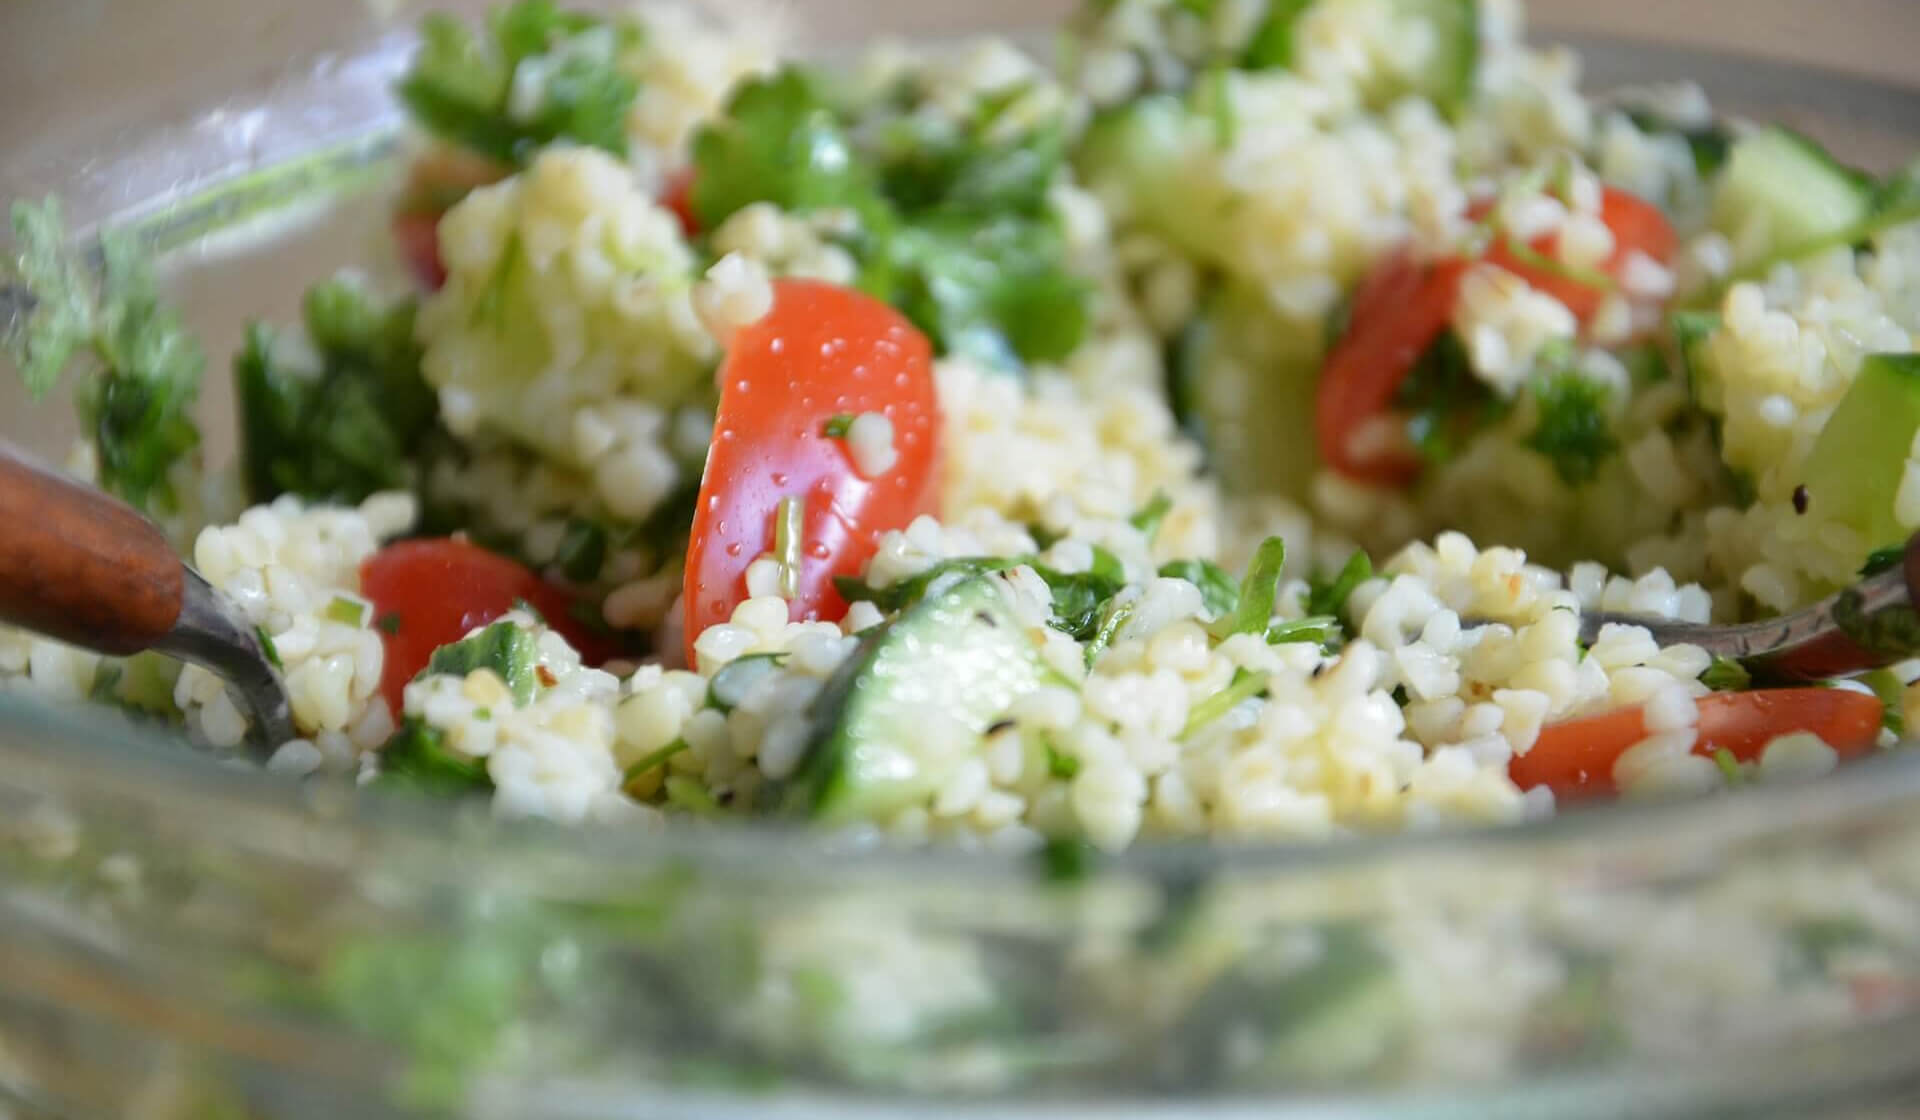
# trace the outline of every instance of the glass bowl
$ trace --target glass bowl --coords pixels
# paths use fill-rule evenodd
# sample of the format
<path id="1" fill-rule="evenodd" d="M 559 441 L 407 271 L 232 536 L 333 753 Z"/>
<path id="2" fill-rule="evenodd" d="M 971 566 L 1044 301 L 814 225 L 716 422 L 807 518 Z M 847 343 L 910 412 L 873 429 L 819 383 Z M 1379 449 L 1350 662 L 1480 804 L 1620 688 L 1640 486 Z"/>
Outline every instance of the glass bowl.
<path id="1" fill-rule="evenodd" d="M 1891 753 L 1804 788 L 1747 788 L 1702 803 L 1576 811 L 1530 826 L 1289 848 L 1148 844 L 1113 859 L 1063 845 L 1032 857 L 865 848 L 803 830 L 690 823 L 657 833 L 499 823 L 474 806 L 364 797 L 220 764 L 112 715 L 0 691 L 0 1116 L 194 1118 L 462 1115 L 524 1119 L 674 1116 L 1506 1116 L 1799 1115 L 1898 1106 L 1920 1075 L 1920 758 Z M 289 316 L 303 279 L 382 251 L 376 228 L 401 140 L 386 92 L 409 37 L 358 6 L 212 2 L 178 5 L 25 3 L 0 14 L 0 78 L 16 88 L 0 131 L 0 197 L 62 193 L 79 222 L 132 225 L 168 254 L 168 283 L 215 355 L 229 350 L 246 316 Z M 1920 93 L 1780 61 L 1595 38 L 1578 36 L 1592 86 L 1695 77 L 1730 111 L 1795 123 L 1857 162 L 1883 168 L 1920 149 Z M 819 6 L 792 13 L 823 49 L 870 30 L 932 35 L 1051 19 L 1048 6 Z M 0 390 L 0 434 L 56 454 L 70 434 L 23 405 Z M 214 375 L 206 403 L 214 461 L 231 449 L 231 406 Z M 1895 37 L 1917 9 L 1871 0 Z"/>

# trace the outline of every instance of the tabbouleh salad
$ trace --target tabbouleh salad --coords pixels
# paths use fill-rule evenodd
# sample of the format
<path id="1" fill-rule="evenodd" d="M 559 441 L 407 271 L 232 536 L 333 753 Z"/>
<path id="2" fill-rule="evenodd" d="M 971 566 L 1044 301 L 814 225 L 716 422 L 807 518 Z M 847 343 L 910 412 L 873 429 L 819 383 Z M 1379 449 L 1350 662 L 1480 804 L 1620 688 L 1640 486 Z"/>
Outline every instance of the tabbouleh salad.
<path id="1" fill-rule="evenodd" d="M 1583 96 L 1573 54 L 1526 45 L 1514 0 L 1087 0 L 1045 64 L 1000 40 L 954 49 L 881 48 L 838 68 L 787 60 L 769 27 L 721 29 L 661 10 L 603 17 L 517 0 L 476 28 L 433 15 L 397 92 L 418 134 L 390 226 L 401 270 L 320 279 L 293 323 L 256 323 L 233 361 L 243 451 L 230 471 L 202 464 L 194 405 L 205 361 L 133 244 L 108 234 L 96 260 L 71 249 L 56 202 L 15 205 L 13 279 L 34 296 L 5 336 L 34 393 L 69 385 L 88 434 L 67 467 L 152 515 L 258 627 L 283 665 L 301 738 L 272 746 L 272 771 L 484 799 L 501 815 L 661 824 L 678 815 L 784 815 L 875 838 L 1029 848 L 1066 836 L 1111 850 L 1156 837 L 1289 840 L 1538 817 L 1580 797 L 1702 794 L 1746 779 L 1803 779 L 1891 743 L 1920 699 L 1909 665 L 1758 706 L 1744 672 L 1625 624 L 1580 641 L 1580 613 L 1597 609 L 1703 622 L 1775 615 L 1824 597 L 1920 525 L 1920 174 L 1866 176 L 1784 127 L 1721 120 L 1693 86 Z M 127 707 L 232 752 L 250 729 L 218 678 L 150 654 L 112 660 L 14 631 L 0 633 L 0 675 L 9 685 Z"/>

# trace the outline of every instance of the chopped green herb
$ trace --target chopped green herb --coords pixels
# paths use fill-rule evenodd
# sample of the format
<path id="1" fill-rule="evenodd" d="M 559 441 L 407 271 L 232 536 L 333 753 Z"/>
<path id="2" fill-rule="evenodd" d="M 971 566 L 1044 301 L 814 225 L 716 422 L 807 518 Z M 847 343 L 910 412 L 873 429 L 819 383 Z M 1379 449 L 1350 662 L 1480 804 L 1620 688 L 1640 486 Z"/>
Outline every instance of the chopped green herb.
<path id="1" fill-rule="evenodd" d="M 1104 550 L 1097 550 L 1095 568 L 1087 572 L 1068 574 L 1037 564 L 1034 569 L 1049 586 L 1052 610 L 1049 625 L 1081 641 L 1087 641 L 1095 634 L 1105 613 L 1106 604 L 1125 586 L 1124 576 L 1118 572 L 1118 561 L 1107 555 L 1112 564 L 1099 563 Z"/>
<path id="2" fill-rule="evenodd" d="M 1144 534 L 1150 540 L 1156 535 L 1161 524 L 1173 506 L 1172 498 L 1163 491 L 1156 491 L 1148 503 L 1129 517 L 1129 523 Z"/>
<path id="3" fill-rule="evenodd" d="M 1239 591 L 1231 576 L 1213 562 L 1201 559 L 1187 559 L 1170 562 L 1161 567 L 1158 574 L 1164 577 L 1184 579 L 1200 589 L 1204 606 L 1211 618 L 1217 620 L 1233 612 L 1238 601 Z"/>
<path id="4" fill-rule="evenodd" d="M 621 58 L 638 40 L 641 31 L 635 23 L 562 10 L 549 0 L 518 0 L 489 14 L 486 39 L 476 36 L 462 21 L 440 13 L 429 14 L 421 24 L 422 46 L 396 92 L 415 120 L 424 130 L 503 164 L 522 164 L 542 147 L 561 139 L 623 155 L 627 152 L 626 122 L 639 88 L 622 67 Z"/>
<path id="5" fill-rule="evenodd" d="M 284 665 L 273 640 L 264 627 L 255 625 L 255 633 L 263 653 L 269 662 L 277 669 L 284 669 Z"/>
<path id="6" fill-rule="evenodd" d="M 1109 602 L 1100 625 L 1085 647 L 1085 662 L 1088 667 L 1093 666 L 1101 655 L 1109 648 L 1126 622 L 1135 610 L 1135 602 L 1119 603 Z"/>
<path id="7" fill-rule="evenodd" d="M 1619 443 L 1611 429 L 1606 410 L 1609 390 L 1602 384 L 1571 368 L 1558 368 L 1535 376 L 1531 388 L 1540 413 L 1538 422 L 1525 444 L 1548 458 L 1562 481 L 1573 487 L 1592 481 L 1604 461 L 1618 451 Z"/>
<path id="8" fill-rule="evenodd" d="M 1215 148 L 1223 150 L 1231 149 L 1237 140 L 1238 120 L 1232 95 L 1231 72 L 1226 66 L 1211 68 L 1195 87 L 1205 105 L 1205 112 L 1211 124 Z"/>
<path id="9" fill-rule="evenodd" d="M 357 281 L 345 276 L 309 288 L 303 306 L 307 345 L 258 323 L 251 324 L 233 368 L 242 434 L 241 463 L 250 499 L 261 503 L 287 492 L 315 501 L 358 502 L 376 491 L 409 486 L 413 478 L 413 454 L 437 421 L 437 397 L 420 374 L 420 347 L 414 339 L 415 301 L 409 298 L 382 307 Z"/>
<path id="10" fill-rule="evenodd" d="M 1452 331 L 1444 332 L 1424 353 L 1395 393 L 1395 409 L 1407 415 L 1407 432 L 1421 458 L 1429 464 L 1444 464 L 1460 454 L 1472 437 L 1505 415 L 1511 405 L 1494 394 L 1474 372 L 1464 347 Z"/>
<path id="11" fill-rule="evenodd" d="M 848 413 L 838 413 L 831 417 L 822 424 L 822 435 L 827 438 L 844 438 L 847 434 L 855 417 Z"/>
<path id="12" fill-rule="evenodd" d="M 1355 550 L 1331 581 L 1323 582 L 1317 579 L 1310 579 L 1305 608 L 1308 615 L 1330 616 L 1337 619 L 1345 617 L 1346 605 L 1354 590 L 1374 575 L 1369 555 L 1363 550 Z"/>
<path id="13" fill-rule="evenodd" d="M 689 812 L 704 815 L 718 812 L 719 806 L 709 791 L 695 779 L 679 774 L 671 774 L 663 781 L 668 803 Z"/>
<path id="14" fill-rule="evenodd" d="M 671 742 L 641 757 L 624 770 L 622 783 L 623 787 L 630 786 L 648 772 L 663 765 L 674 756 L 689 749 L 689 744 L 682 738 L 676 738 Z"/>
<path id="15" fill-rule="evenodd" d="M 1860 576 L 1864 579 L 1898 567 L 1904 560 L 1905 545 L 1897 545 L 1875 550 L 1869 555 L 1860 569 Z"/>
<path id="16" fill-rule="evenodd" d="M 1882 726 L 1897 736 L 1904 736 L 1905 726 L 1903 698 L 1906 686 L 1890 669 L 1881 668 L 1866 673 L 1859 679 L 1871 688 L 1882 703 Z"/>
<path id="17" fill-rule="evenodd" d="M 1082 881 L 1090 874 L 1097 859 L 1098 852 L 1086 839 L 1075 836 L 1053 836 L 1046 839 L 1039 852 L 1039 863 L 1041 878 L 1049 882 L 1066 884 Z"/>
<path id="18" fill-rule="evenodd" d="M 1705 180 L 1718 172 L 1725 163 L 1733 138 L 1726 128 L 1715 122 L 1702 126 L 1685 126 L 1677 125 L 1656 111 L 1638 108 L 1627 112 L 1627 117 L 1640 132 L 1650 134 L 1663 133 L 1678 136 L 1686 142 L 1691 152 L 1696 171 Z"/>
<path id="19" fill-rule="evenodd" d="M 609 533 L 605 526 L 586 518 L 574 517 L 568 520 L 553 559 L 553 564 L 568 581 L 577 584 L 586 584 L 597 578 L 603 569 L 610 547 Z"/>
<path id="20" fill-rule="evenodd" d="M 1082 765 L 1079 758 L 1062 750 L 1051 734 L 1043 734 L 1042 741 L 1046 755 L 1049 775 L 1064 780 L 1070 780 L 1078 774 Z"/>
<path id="21" fill-rule="evenodd" d="M 1228 687 L 1204 699 L 1192 707 L 1180 737 L 1185 740 L 1246 701 L 1261 694 L 1267 687 L 1269 676 L 1265 671 L 1250 671 L 1244 668 L 1237 668 Z"/>
<path id="22" fill-rule="evenodd" d="M 1736 785 L 1744 780 L 1745 774 L 1741 763 L 1728 748 L 1719 748 L 1713 752 L 1712 758 L 1728 785 Z"/>
<path id="23" fill-rule="evenodd" d="M 492 712 L 490 707 L 481 706 L 474 709 L 472 715 L 477 719 L 485 721 L 492 719 Z"/>
<path id="24" fill-rule="evenodd" d="M 531 701 L 540 682 L 536 671 L 539 655 L 538 645 L 533 633 L 511 621 L 501 620 L 466 638 L 439 647 L 431 656 L 422 675 L 447 675 L 463 677 L 479 669 L 490 669 L 505 683 L 517 706 L 524 706 Z"/>
<path id="25" fill-rule="evenodd" d="M 16 202 L 11 211 L 16 257 L 0 263 L 0 289 L 17 285 L 28 304 L 0 328 L 0 343 L 20 367 L 30 395 L 37 398 L 49 391 L 77 354 L 88 351 L 95 369 L 74 387 L 75 408 L 97 451 L 101 485 L 143 511 L 165 513 L 179 508 L 171 471 L 198 449 L 201 437 L 192 415 L 205 362 L 198 345 L 173 311 L 159 302 L 152 269 L 143 251 L 124 235 L 105 233 L 98 242 L 102 260 L 98 280 L 69 242 L 59 203 L 50 197 L 38 206 Z"/>
<path id="26" fill-rule="evenodd" d="M 343 596 L 336 596 L 329 601 L 324 611 L 324 617 L 329 620 L 353 627 L 358 627 L 364 624 L 369 607 L 364 601 Z"/>
<path id="27" fill-rule="evenodd" d="M 1699 677 L 1700 682 L 1715 691 L 1743 691 L 1751 686 L 1751 676 L 1747 669 L 1738 661 L 1716 656 Z"/>
<path id="28" fill-rule="evenodd" d="M 1339 646 L 1342 636 L 1341 622 L 1333 616 L 1318 615 L 1272 625 L 1267 631 L 1267 641 L 1271 644 L 1306 642 L 1317 643 L 1330 650 Z"/>
<path id="29" fill-rule="evenodd" d="M 379 784 L 384 787 L 405 787 L 432 794 L 457 794 L 491 789 L 493 784 L 483 762 L 454 752 L 446 745 L 444 733 L 415 718 L 408 718 L 380 752 Z"/>
<path id="30" fill-rule="evenodd" d="M 1273 615 L 1286 554 L 1285 540 L 1274 535 L 1265 539 L 1258 548 L 1240 587 L 1234 612 L 1214 625 L 1214 632 L 1218 638 L 1240 633 L 1265 633 Z"/>
<path id="31" fill-rule="evenodd" d="M 402 617 L 396 612 L 388 612 L 377 620 L 376 625 L 381 631 L 389 635 L 399 634 L 402 624 Z"/>
<path id="32" fill-rule="evenodd" d="M 1242 53 L 1240 63 L 1245 69 L 1255 70 L 1290 67 L 1294 60 L 1294 31 L 1300 16 L 1313 4 L 1315 0 L 1270 0 L 1264 16 L 1255 29 Z"/>

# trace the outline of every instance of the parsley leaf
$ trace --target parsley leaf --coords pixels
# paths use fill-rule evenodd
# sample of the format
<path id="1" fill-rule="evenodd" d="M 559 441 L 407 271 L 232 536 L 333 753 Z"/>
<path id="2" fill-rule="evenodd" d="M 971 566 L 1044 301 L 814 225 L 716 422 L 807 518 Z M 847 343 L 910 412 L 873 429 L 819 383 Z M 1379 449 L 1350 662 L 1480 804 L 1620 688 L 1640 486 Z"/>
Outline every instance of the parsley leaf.
<path id="1" fill-rule="evenodd" d="M 421 25 L 422 46 L 396 92 L 418 124 L 432 134 L 504 164 L 524 164 L 538 148 L 560 139 L 624 155 L 627 151 L 625 121 L 639 89 L 633 78 L 621 70 L 620 57 L 639 39 L 640 27 L 628 21 L 607 22 L 593 15 L 562 10 L 550 0 L 521 0 L 489 13 L 486 39 L 479 38 L 463 22 L 441 13 L 429 14 Z"/>
<path id="2" fill-rule="evenodd" d="M 1309 579 L 1309 590 L 1305 606 L 1307 614 L 1344 618 L 1347 601 L 1358 586 L 1373 577 L 1373 571 L 1370 558 L 1364 550 L 1356 550 L 1349 558 L 1332 580 L 1324 582 L 1318 579 Z"/>
<path id="3" fill-rule="evenodd" d="M 1619 449 L 1619 441 L 1613 434 L 1606 412 L 1609 388 L 1568 367 L 1550 369 L 1534 378 L 1531 389 L 1539 410 L 1539 422 L 1524 443 L 1550 460 L 1560 478 L 1571 487 L 1593 481 L 1602 463 Z"/>
<path id="4" fill-rule="evenodd" d="M 94 375 L 76 384 L 74 399 L 79 418 L 95 442 L 102 486 L 141 510 L 167 513 L 179 507 L 169 474 L 199 447 L 201 437 L 192 415 L 204 366 L 203 353 L 174 312 L 160 303 L 149 260 L 127 236 L 108 233 L 100 239 L 101 267 L 97 283 L 79 254 L 69 246 L 59 202 L 50 197 L 38 206 L 17 202 L 11 212 L 17 257 L 0 275 L 0 288 L 17 284 L 30 303 L 26 311 L 16 311 L 0 338 L 21 369 L 30 393 L 37 398 L 48 392 L 79 352 L 89 351 L 96 364 Z"/>
<path id="5" fill-rule="evenodd" d="M 444 733 L 415 718 L 409 718 L 381 750 L 378 784 L 385 787 L 407 787 L 429 794 L 450 795 L 491 789 L 493 784 L 483 761 L 460 755 L 446 746 Z"/>
<path id="6" fill-rule="evenodd" d="M 1218 638 L 1240 633 L 1265 633 L 1273 614 L 1286 553 L 1285 540 L 1278 535 L 1265 539 L 1257 549 L 1240 587 L 1236 607 L 1232 614 L 1215 622 L 1214 631 Z"/>
<path id="7" fill-rule="evenodd" d="M 695 172 L 689 201 L 703 228 L 712 228 L 752 202 L 767 201 L 789 211 L 801 212 L 826 207 L 848 207 L 869 220 L 883 207 L 869 166 L 855 154 L 845 123 L 828 100 L 824 79 L 807 69 L 791 65 L 770 76 L 749 80 L 734 93 L 723 113 L 700 128 L 691 145 Z"/>
<path id="8" fill-rule="evenodd" d="M 1710 689 L 1716 691 L 1740 691 L 1751 686 L 1751 676 L 1747 669 L 1737 661 L 1716 656 L 1707 669 L 1702 672 L 1698 679 Z"/>
<path id="9" fill-rule="evenodd" d="M 1164 577 L 1184 579 L 1200 588 L 1204 607 L 1216 620 L 1233 612 L 1239 600 L 1239 591 L 1231 576 L 1213 562 L 1202 559 L 1187 559 L 1169 562 L 1161 567 L 1158 574 Z"/>
<path id="10" fill-rule="evenodd" d="M 1451 330 L 1444 332 L 1420 358 L 1396 392 L 1395 407 L 1407 415 L 1407 431 L 1422 460 L 1430 464 L 1443 464 L 1461 453 L 1471 438 L 1504 415 L 1511 405 L 1498 397 L 1474 374 L 1467 352 Z"/>
<path id="11" fill-rule="evenodd" d="M 412 335 L 416 306 L 412 298 L 381 308 L 357 282 L 343 276 L 309 289 L 303 307 L 309 349 L 261 324 L 252 324 L 235 363 L 235 383 L 242 430 L 242 462 L 249 495 L 257 503 L 288 492 L 313 500 L 356 503 L 375 491 L 406 486 L 412 478 L 411 453 L 436 423 L 437 398 L 420 374 L 420 350 Z"/>

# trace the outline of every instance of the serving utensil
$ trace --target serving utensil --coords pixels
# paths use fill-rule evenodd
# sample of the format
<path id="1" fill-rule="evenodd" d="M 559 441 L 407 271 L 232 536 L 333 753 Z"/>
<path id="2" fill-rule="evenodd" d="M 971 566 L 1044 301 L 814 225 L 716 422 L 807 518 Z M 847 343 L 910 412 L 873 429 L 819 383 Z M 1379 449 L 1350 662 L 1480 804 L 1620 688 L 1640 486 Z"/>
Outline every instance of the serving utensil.
<path id="1" fill-rule="evenodd" d="M 1689 642 L 1718 657 L 1740 663 L 1758 681 L 1811 681 L 1853 675 L 1920 655 L 1920 555 L 1920 533 L 1915 533 L 1901 550 L 1898 561 L 1813 605 L 1780 617 L 1733 625 L 1694 624 L 1613 612 L 1582 612 L 1581 641 L 1591 644 L 1609 622 L 1644 626 L 1661 645 Z"/>
<path id="2" fill-rule="evenodd" d="M 38 464 L 10 444 L 0 441 L 0 620 L 103 654 L 123 656 L 151 649 L 205 667 L 224 678 L 253 718 L 256 750 L 264 754 L 295 736 L 285 684 L 255 627 L 238 608 L 181 559 L 155 525 L 123 502 Z"/>

